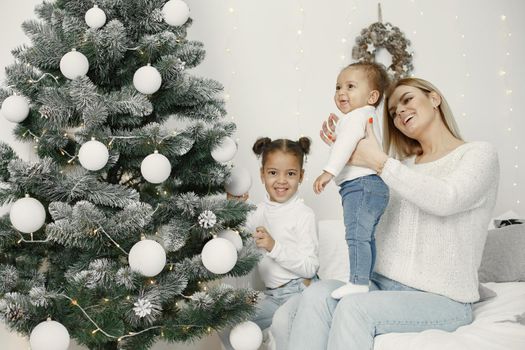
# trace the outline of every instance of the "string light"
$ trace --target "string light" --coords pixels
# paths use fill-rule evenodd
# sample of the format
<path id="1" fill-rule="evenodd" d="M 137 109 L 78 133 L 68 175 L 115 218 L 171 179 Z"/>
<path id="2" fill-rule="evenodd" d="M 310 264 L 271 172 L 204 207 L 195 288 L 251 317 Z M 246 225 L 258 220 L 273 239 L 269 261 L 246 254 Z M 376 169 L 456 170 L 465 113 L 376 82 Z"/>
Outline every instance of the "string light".
<path id="1" fill-rule="evenodd" d="M 296 51 L 297 53 L 295 58 L 294 67 L 295 72 L 300 73 L 301 71 L 301 63 L 303 62 L 304 54 L 305 50 L 304 49 L 302 37 L 303 37 L 305 20 L 305 8 L 300 0 L 297 3 L 298 9 L 297 13 L 298 15 L 298 23 L 296 31 Z M 295 116 L 297 124 L 297 134 L 301 134 L 301 127 L 302 105 L 301 103 L 303 98 L 302 93 L 303 92 L 302 85 L 302 74 L 296 74 L 296 82 L 298 86 L 296 90 L 296 97 Z"/>
<path id="2" fill-rule="evenodd" d="M 499 69 L 498 74 L 502 81 L 504 88 L 504 93 L 506 100 L 509 105 L 506 109 L 507 110 L 506 117 L 507 121 L 506 130 L 508 133 L 512 133 L 514 124 L 512 102 L 513 90 L 509 83 L 508 76 L 510 75 L 507 69 L 510 65 L 508 63 L 508 59 L 511 55 L 509 48 L 513 47 L 512 43 L 508 42 L 511 40 L 512 34 L 508 27 L 507 17 L 504 13 L 499 16 L 502 25 L 501 30 L 503 34 L 503 42 L 505 46 L 504 51 L 505 53 L 502 60 L 504 65 Z M 519 169 L 519 165 L 516 160 L 513 167 L 514 169 L 514 181 L 512 181 L 512 187 L 518 187 L 520 176 Z M 512 153 L 512 155 L 518 159 L 520 159 L 518 152 Z M 516 198 L 515 202 L 517 206 L 521 203 L 520 198 Z M 517 191 L 510 189 L 511 193 L 519 195 L 519 191 Z M 517 143 L 516 137 L 518 136 L 513 136 L 512 141 Z M 518 146 L 514 145 L 514 150 L 518 151 Z"/>

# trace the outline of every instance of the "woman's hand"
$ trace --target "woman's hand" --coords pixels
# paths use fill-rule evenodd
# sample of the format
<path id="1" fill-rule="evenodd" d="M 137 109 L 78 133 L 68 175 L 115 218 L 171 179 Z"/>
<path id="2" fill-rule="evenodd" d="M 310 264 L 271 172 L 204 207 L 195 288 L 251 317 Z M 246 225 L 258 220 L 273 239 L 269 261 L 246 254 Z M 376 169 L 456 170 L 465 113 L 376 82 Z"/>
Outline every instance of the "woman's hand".
<path id="1" fill-rule="evenodd" d="M 356 166 L 365 167 L 376 171 L 380 170 L 388 158 L 388 157 L 383 151 L 376 137 L 372 127 L 373 120 L 371 118 L 366 126 L 366 130 L 365 137 L 359 141 L 348 163 L 348 164 Z"/>
<path id="2" fill-rule="evenodd" d="M 335 133 L 335 126 L 339 119 L 339 117 L 332 113 L 328 116 L 328 120 L 323 122 L 322 127 L 320 131 L 320 138 L 329 146 L 331 146 L 334 142 L 336 138 Z"/>

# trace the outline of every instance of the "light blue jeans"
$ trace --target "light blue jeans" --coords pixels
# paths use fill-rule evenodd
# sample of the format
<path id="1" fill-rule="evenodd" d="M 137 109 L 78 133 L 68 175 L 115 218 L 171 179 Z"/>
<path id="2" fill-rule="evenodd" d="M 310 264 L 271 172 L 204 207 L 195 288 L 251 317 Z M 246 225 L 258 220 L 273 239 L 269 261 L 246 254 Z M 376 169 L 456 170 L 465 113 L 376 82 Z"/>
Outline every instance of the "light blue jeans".
<path id="1" fill-rule="evenodd" d="M 286 332 L 289 332 L 288 339 L 280 342 L 286 347 L 277 347 L 277 350 L 373 350 L 374 336 L 394 332 L 418 332 L 429 329 L 437 329 L 454 332 L 458 327 L 472 323 L 472 304 L 457 302 L 440 295 L 419 291 L 374 273 L 371 280 L 371 292 L 348 295 L 338 301 L 329 296 L 333 290 L 343 285 L 343 282 L 332 280 L 321 281 L 313 284 L 299 297 L 292 298 L 275 313 L 272 334 L 281 338 L 286 339 Z"/>
<path id="2" fill-rule="evenodd" d="M 350 180 L 342 183 L 339 190 L 342 200 L 345 230 L 345 236 L 347 243 L 349 252 L 350 272 L 349 281 L 354 284 L 363 285 L 368 285 L 374 267 L 376 255 L 375 234 L 376 227 L 388 203 L 389 197 L 389 189 L 379 176 L 375 175 L 369 175 Z"/>
<path id="3" fill-rule="evenodd" d="M 291 298 L 295 296 L 298 296 L 307 288 L 303 282 L 304 278 L 299 278 L 290 281 L 284 285 L 280 287 L 272 289 L 266 289 L 264 292 L 264 298 L 258 302 L 256 314 L 251 320 L 259 326 L 263 330 L 269 327 L 272 323 L 272 319 L 277 309 Z M 227 328 L 222 332 L 218 333 L 222 343 L 227 350 L 233 350 L 229 338 L 231 328 Z M 279 338 L 279 334 L 273 334 L 276 345 L 277 347 L 284 339 Z M 283 334 L 285 342 L 289 334 L 288 332 Z"/>

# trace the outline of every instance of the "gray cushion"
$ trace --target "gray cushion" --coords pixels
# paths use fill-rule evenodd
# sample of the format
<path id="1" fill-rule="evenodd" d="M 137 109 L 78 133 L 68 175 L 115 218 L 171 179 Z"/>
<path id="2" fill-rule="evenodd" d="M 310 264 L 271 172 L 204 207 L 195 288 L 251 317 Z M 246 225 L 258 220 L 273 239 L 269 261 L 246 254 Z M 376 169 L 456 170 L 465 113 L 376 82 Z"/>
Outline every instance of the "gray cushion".
<path id="1" fill-rule="evenodd" d="M 489 230 L 479 271 L 479 281 L 483 283 L 486 282 L 506 282 L 525 281 L 525 224 L 519 224 L 502 227 L 497 229 Z"/>

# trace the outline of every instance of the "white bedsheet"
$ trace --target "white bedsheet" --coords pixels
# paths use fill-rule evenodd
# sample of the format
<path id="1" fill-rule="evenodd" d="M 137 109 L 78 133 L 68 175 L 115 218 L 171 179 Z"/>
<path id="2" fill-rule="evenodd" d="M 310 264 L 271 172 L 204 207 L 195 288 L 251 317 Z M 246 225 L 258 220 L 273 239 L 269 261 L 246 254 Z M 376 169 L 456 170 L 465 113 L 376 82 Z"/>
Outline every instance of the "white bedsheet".
<path id="1" fill-rule="evenodd" d="M 516 316 L 525 313 L 525 282 L 513 282 L 511 283 L 488 283 L 484 285 L 498 293 L 497 297 L 488 300 L 474 305 L 474 320 L 472 324 L 458 328 L 455 332 L 448 332 L 437 330 L 429 330 L 418 333 L 392 333 L 381 335 L 375 338 L 374 350 L 471 350 L 525 350 L 525 325 L 508 321 L 516 321 Z"/>

